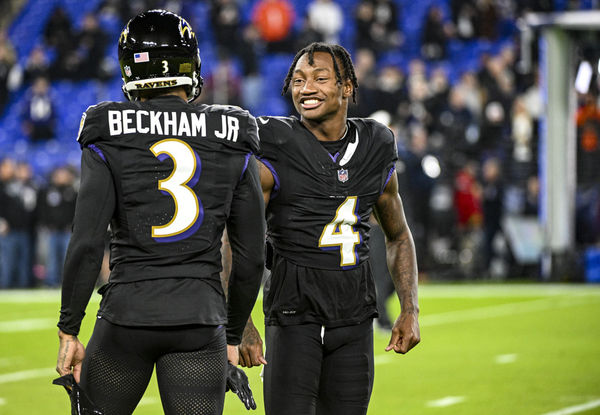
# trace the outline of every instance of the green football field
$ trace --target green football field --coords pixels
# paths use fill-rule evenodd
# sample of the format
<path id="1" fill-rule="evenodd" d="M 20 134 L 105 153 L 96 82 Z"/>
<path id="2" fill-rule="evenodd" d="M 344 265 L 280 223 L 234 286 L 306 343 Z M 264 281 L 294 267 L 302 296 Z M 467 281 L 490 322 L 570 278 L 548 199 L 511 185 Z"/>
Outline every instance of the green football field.
<path id="1" fill-rule="evenodd" d="M 561 415 L 574 414 L 600 414 L 600 285 L 449 285 L 425 284 L 420 286 L 421 326 L 422 343 L 405 356 L 383 352 L 389 336 L 378 331 L 375 336 L 375 382 L 369 415 L 410 414 L 460 415 L 503 414 Z M 0 415 L 69 414 L 66 392 L 53 384 L 57 347 L 56 326 L 59 297 L 58 291 L 37 291 L 0 291 Z M 153 380 L 134 414 L 162 414 L 156 384 Z M 247 370 L 258 406 L 257 414 L 263 414 L 260 369 Z M 80 337 L 84 343 L 89 338 L 99 297 L 93 297 Z M 225 414 L 247 413 L 236 397 L 228 393 Z M 259 307 L 255 307 L 255 321 L 261 321 Z M 393 298 L 390 303 L 395 313 L 399 309 Z"/>

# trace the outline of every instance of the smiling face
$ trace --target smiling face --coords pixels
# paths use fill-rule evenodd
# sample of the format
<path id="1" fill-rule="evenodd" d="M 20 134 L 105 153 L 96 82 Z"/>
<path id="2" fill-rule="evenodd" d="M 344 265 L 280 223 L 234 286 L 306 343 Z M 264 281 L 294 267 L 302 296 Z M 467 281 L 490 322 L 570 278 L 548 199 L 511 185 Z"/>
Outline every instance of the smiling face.
<path id="1" fill-rule="evenodd" d="M 348 78 L 342 83 L 338 83 L 332 57 L 328 52 L 314 52 L 313 65 L 309 64 L 308 54 L 302 55 L 295 65 L 290 84 L 292 97 L 294 105 L 303 120 L 313 123 L 319 123 L 339 117 L 345 121 L 349 99 L 352 95 L 352 83 Z M 338 68 L 342 67 L 338 60 Z"/>

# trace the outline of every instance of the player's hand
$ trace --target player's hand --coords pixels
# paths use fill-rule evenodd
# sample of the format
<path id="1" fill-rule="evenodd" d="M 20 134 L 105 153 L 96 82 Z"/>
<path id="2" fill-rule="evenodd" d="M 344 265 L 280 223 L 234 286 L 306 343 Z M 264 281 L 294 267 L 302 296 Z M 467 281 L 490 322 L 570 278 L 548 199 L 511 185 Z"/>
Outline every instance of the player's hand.
<path id="1" fill-rule="evenodd" d="M 61 376 L 72 373 L 76 382 L 79 383 L 80 379 L 81 367 L 82 361 L 85 355 L 85 348 L 76 336 L 67 334 L 59 330 L 58 334 L 59 338 L 59 347 L 56 370 Z"/>
<path id="2" fill-rule="evenodd" d="M 263 354 L 263 342 L 258 331 L 250 319 L 244 330 L 241 343 L 239 347 L 239 358 L 241 366 L 249 368 L 255 366 L 266 365 L 267 363 Z"/>
<path id="3" fill-rule="evenodd" d="M 243 370 L 238 368 L 230 363 L 228 363 L 228 369 L 226 385 L 227 385 L 227 390 L 230 390 L 236 394 L 248 410 L 252 409 L 256 410 L 256 404 L 253 398 L 252 392 L 249 386 L 249 382 L 247 377 Z"/>
<path id="4" fill-rule="evenodd" d="M 229 345 L 228 343 L 227 348 L 227 354 L 228 362 L 235 366 L 239 365 L 239 355 L 238 346 L 236 345 Z"/>
<path id="5" fill-rule="evenodd" d="M 418 313 L 414 312 L 402 312 L 395 322 L 393 327 L 390 341 L 385 350 L 388 351 L 393 350 L 397 353 L 405 354 L 420 342 L 420 330 L 418 320 Z"/>

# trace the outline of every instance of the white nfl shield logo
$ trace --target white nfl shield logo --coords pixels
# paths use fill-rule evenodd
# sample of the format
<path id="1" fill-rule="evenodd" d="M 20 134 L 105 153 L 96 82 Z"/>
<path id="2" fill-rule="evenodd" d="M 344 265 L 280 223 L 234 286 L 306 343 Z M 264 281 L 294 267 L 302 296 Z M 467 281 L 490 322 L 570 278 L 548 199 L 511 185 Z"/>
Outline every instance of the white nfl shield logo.
<path id="1" fill-rule="evenodd" d="M 126 76 L 130 77 L 132 74 L 130 66 L 126 65 L 124 67 L 124 71 L 126 75 Z"/>
<path id="2" fill-rule="evenodd" d="M 349 178 L 347 169 L 339 169 L 337 172 L 338 176 L 338 180 L 343 183 L 347 181 L 348 181 Z"/>

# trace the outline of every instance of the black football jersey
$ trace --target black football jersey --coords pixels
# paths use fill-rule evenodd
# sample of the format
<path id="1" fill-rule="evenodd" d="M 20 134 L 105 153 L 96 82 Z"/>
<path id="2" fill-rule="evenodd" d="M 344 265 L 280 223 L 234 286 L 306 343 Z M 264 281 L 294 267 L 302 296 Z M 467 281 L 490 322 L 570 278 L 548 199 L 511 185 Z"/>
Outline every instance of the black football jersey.
<path id="1" fill-rule="evenodd" d="M 176 96 L 162 96 L 145 102 L 106 102 L 90 107 L 83 115 L 78 140 L 81 146 L 94 150 L 107 164 L 114 179 L 117 202 L 111 225 L 113 236 L 111 242 L 111 282 L 128 282 L 170 277 L 185 277 L 198 278 L 220 272 L 220 239 L 229 211 L 234 190 L 246 168 L 251 154 L 257 152 L 259 146 L 256 121 L 248 112 L 232 106 L 204 105 L 189 105 Z"/>
<path id="2" fill-rule="evenodd" d="M 397 155 L 393 134 L 387 127 L 371 119 L 348 118 L 348 130 L 344 138 L 345 142 L 335 154 L 330 154 L 322 143 L 295 117 L 259 117 L 258 122 L 261 145 L 260 159 L 273 173 L 275 183 L 267 209 L 268 237 L 277 253 L 293 263 L 308 267 L 333 270 L 354 268 L 368 259 L 368 219 L 376 202 L 392 174 Z"/>

